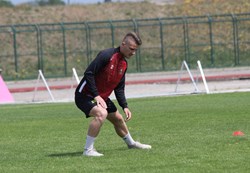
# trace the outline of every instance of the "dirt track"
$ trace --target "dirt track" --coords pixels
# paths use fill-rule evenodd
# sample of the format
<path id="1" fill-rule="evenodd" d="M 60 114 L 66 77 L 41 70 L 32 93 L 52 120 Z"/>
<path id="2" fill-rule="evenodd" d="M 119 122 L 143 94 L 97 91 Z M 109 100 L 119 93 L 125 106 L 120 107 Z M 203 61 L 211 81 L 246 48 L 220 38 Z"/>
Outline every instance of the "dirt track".
<path id="1" fill-rule="evenodd" d="M 156 96 L 184 94 L 196 92 L 194 84 L 191 81 L 187 71 L 183 70 L 181 73 L 180 71 L 166 72 L 138 73 L 127 74 L 126 79 L 127 83 L 126 88 L 126 94 L 127 98 L 132 98 Z M 55 102 L 60 101 L 73 101 L 75 87 L 77 83 L 74 77 L 70 78 L 56 79 L 50 79 L 46 80 L 51 90 L 52 98 L 45 86 L 45 85 L 41 79 L 37 84 L 37 80 L 17 81 L 11 81 L 6 83 L 16 103 L 45 102 L 49 102 L 53 101 L 53 97 Z M 239 68 L 210 69 L 204 69 L 204 75 L 205 73 L 208 88 L 210 93 L 231 92 L 250 91 L 250 67 L 243 67 Z M 191 71 L 194 78 L 198 77 L 197 87 L 199 91 L 205 93 L 207 92 L 202 80 L 201 76 L 198 70 Z M 180 82 L 177 88 L 177 93 L 176 91 L 177 81 L 180 76 Z M 37 86 L 37 92 L 34 91 Z M 114 98 L 113 94 L 110 98 Z"/>

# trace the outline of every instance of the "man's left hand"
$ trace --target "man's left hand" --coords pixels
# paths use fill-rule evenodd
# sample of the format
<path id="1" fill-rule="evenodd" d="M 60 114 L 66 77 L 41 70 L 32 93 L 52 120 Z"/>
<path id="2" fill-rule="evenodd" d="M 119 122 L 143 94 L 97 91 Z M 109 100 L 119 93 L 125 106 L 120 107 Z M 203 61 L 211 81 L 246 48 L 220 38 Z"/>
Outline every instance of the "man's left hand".
<path id="1" fill-rule="evenodd" d="M 132 114 L 128 108 L 124 108 L 124 112 L 126 116 L 125 122 L 129 121 L 132 117 Z"/>

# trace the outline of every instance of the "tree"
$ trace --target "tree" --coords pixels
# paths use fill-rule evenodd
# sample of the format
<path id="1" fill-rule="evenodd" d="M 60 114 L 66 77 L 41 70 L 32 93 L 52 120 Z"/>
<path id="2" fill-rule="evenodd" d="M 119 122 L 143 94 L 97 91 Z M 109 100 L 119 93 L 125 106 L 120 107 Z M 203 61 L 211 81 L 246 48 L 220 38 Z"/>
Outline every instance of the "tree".
<path id="1" fill-rule="evenodd" d="M 0 0 L 0 7 L 13 7 L 14 5 L 8 0 Z"/>

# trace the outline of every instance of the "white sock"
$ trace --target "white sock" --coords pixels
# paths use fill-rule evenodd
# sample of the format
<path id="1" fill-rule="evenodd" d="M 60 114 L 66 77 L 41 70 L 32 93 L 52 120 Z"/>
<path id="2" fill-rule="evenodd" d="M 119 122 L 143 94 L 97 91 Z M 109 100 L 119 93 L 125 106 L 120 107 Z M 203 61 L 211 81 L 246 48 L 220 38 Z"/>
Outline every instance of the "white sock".
<path id="1" fill-rule="evenodd" d="M 127 135 L 123 137 L 123 139 L 127 145 L 133 145 L 135 142 L 131 136 L 129 132 Z"/>
<path id="2" fill-rule="evenodd" d="M 94 148 L 94 145 L 95 137 L 92 137 L 87 135 L 86 142 L 84 149 L 85 149 L 89 150 Z"/>

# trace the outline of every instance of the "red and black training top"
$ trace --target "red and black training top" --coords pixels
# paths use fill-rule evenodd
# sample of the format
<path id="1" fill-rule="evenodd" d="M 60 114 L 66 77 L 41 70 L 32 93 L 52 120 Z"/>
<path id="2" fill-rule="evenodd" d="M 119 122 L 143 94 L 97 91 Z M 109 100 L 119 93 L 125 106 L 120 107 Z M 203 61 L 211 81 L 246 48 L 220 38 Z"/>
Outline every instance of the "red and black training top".
<path id="1" fill-rule="evenodd" d="M 117 48 L 111 48 L 101 51 L 97 56 L 91 63 L 86 70 L 83 78 L 79 84 L 76 89 L 75 94 L 85 94 L 93 97 L 93 98 L 99 95 L 106 101 L 113 91 L 114 91 L 117 100 L 119 104 L 122 108 L 127 108 L 127 102 L 125 96 L 125 75 L 127 68 L 127 61 L 120 52 L 120 47 Z"/>

